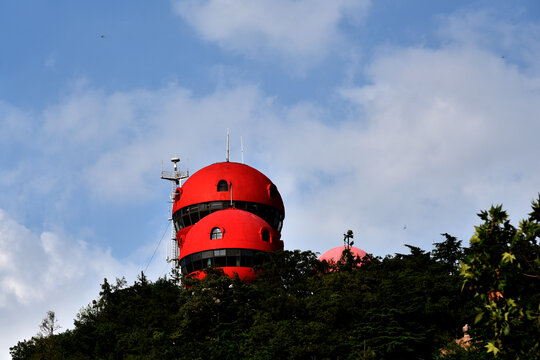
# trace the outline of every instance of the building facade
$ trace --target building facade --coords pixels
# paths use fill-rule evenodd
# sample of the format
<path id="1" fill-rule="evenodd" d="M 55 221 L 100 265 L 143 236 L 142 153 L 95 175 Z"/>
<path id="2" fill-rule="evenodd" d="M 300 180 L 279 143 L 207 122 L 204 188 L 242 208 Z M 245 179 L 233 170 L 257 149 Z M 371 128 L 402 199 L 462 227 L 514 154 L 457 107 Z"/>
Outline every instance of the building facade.
<path id="1" fill-rule="evenodd" d="M 179 250 L 179 263 L 182 275 L 192 275 L 200 278 L 204 277 L 204 269 L 208 267 L 219 267 L 229 276 L 237 275 L 244 280 L 250 280 L 254 275 L 253 268 L 258 252 L 282 250 L 284 245 L 281 239 L 281 231 L 286 213 L 281 196 L 276 186 L 262 173 L 247 165 L 228 161 L 210 165 L 191 175 L 182 186 L 178 186 L 174 193 L 172 216 Z"/>

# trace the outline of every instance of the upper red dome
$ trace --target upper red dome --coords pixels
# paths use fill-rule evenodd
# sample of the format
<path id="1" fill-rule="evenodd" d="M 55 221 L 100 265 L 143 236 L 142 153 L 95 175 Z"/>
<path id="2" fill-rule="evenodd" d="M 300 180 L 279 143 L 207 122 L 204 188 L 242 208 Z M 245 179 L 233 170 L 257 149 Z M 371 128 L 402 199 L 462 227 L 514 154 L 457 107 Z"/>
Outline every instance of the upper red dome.
<path id="1" fill-rule="evenodd" d="M 219 201 L 239 201 L 256 203 L 266 205 L 278 210 L 284 215 L 284 205 L 280 194 L 275 185 L 263 174 L 257 170 L 247 165 L 233 162 L 223 162 L 210 165 L 198 171 L 189 177 L 181 188 L 178 188 L 173 207 L 173 213 L 182 208 L 196 204 Z"/>

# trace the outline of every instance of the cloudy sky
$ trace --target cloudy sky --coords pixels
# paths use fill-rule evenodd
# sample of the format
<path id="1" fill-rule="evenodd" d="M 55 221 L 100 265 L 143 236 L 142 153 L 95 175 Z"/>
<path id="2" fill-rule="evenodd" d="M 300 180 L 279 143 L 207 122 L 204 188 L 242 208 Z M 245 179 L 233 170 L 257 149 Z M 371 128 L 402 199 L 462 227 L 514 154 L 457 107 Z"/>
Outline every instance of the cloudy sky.
<path id="1" fill-rule="evenodd" d="M 8 358 L 8 347 L 37 333 L 39 323 L 49 309 L 55 311 L 64 330 L 71 327 L 76 313 L 96 296 L 103 278 L 126 277 L 130 283 L 142 269 L 154 280 L 168 272 L 164 249 L 169 235 L 168 225 L 170 184 L 159 179 L 162 162 L 179 155 L 181 168 L 193 171 L 225 159 L 226 131 L 231 130 L 231 161 L 241 161 L 240 141 L 243 137 L 245 162 L 266 174 L 278 187 L 285 202 L 286 216 L 283 233 L 286 248 L 321 252 L 342 244 L 343 232 L 352 228 L 357 246 L 378 256 L 407 251 L 402 244 L 412 244 L 429 251 L 445 231 L 467 242 L 477 222 L 476 212 L 502 202 L 515 224 L 529 212 L 530 202 L 540 190 L 540 3 L 536 1 L 484 1 L 254 0 L 70 1 L 4 1 L 0 4 L 0 359 Z"/>

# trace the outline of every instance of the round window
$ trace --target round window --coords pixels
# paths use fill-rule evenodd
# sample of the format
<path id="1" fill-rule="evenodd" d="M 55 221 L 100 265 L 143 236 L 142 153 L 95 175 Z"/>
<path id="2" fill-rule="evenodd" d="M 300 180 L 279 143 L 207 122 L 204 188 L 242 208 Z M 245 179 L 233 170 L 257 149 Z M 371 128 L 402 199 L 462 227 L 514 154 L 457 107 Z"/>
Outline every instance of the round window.
<path id="1" fill-rule="evenodd" d="M 222 237 L 222 230 L 218 227 L 214 227 L 211 231 L 210 235 L 210 239 L 212 240 L 217 239 L 221 239 Z"/>

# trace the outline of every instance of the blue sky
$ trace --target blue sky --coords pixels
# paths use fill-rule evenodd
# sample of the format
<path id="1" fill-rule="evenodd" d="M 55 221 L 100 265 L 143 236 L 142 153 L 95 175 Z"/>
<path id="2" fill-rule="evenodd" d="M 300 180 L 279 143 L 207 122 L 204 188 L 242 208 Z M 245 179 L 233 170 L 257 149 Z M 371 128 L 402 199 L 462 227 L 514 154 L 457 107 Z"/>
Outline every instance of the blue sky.
<path id="1" fill-rule="evenodd" d="M 245 161 L 265 173 L 279 188 L 287 208 L 283 234 L 286 248 L 321 252 L 341 244 L 343 231 L 353 229 L 357 246 L 378 256 L 406 251 L 405 242 L 429 250 L 445 231 L 467 242 L 478 222 L 475 213 L 494 204 L 504 203 L 515 223 L 527 214 L 530 202 L 540 190 L 539 146 L 540 120 L 540 4 L 536 1 L 434 1 L 298 0 L 216 0 L 52 2 L 7 0 L 0 3 L 0 329 L 0 356 L 7 359 L 8 347 L 35 334 L 47 310 L 56 311 L 64 329 L 70 327 L 78 310 L 94 298 L 104 277 L 133 279 L 147 265 L 167 226 L 169 184 L 159 179 L 162 161 L 178 155 L 191 172 L 225 158 L 226 128 L 231 130 L 231 160 L 240 161 L 240 136 L 244 137 Z M 153 280 L 167 273 L 164 257 L 167 234 L 147 271 Z"/>

